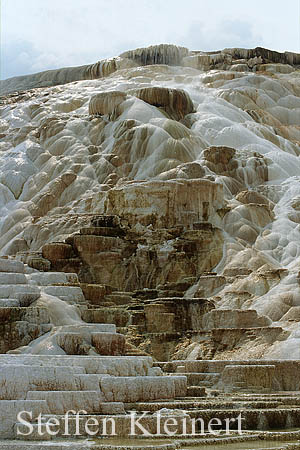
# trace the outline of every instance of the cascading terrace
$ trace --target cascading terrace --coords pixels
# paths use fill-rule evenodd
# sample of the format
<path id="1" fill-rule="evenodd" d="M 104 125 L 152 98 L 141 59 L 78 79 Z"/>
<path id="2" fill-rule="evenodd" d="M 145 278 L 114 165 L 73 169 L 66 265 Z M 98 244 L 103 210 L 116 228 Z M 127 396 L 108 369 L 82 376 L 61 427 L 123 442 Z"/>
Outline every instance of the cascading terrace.
<path id="1" fill-rule="evenodd" d="M 215 52 L 194 51 L 173 45 L 163 44 L 134 50 L 85 66 L 59 69 L 1 81 L 0 168 L 0 449 L 7 449 L 147 449 L 228 448 L 300 449 L 299 417 L 300 305 L 299 267 L 300 253 L 300 77 L 300 54 L 288 52 L 282 53 L 258 47 L 254 49 L 233 48 Z"/>

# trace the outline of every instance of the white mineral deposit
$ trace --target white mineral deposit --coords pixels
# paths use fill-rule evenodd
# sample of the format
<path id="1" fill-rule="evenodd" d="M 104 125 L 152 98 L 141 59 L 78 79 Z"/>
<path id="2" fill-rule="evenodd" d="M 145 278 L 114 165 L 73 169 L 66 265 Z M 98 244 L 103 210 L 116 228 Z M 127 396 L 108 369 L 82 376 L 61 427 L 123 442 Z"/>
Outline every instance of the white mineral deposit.
<path id="1" fill-rule="evenodd" d="M 0 449 L 7 450 L 147 448 L 151 449 L 212 448 L 219 438 L 218 448 L 239 449 L 261 448 L 300 449 L 300 283 L 300 53 L 281 53 L 258 47 L 254 49 L 230 48 L 215 52 L 191 51 L 184 47 L 164 44 L 132 50 L 91 65 L 49 71 L 1 80 L 0 167 Z M 137 436 L 132 440 L 132 415 L 135 410 Z M 104 420 L 109 432 L 97 427 Z"/>

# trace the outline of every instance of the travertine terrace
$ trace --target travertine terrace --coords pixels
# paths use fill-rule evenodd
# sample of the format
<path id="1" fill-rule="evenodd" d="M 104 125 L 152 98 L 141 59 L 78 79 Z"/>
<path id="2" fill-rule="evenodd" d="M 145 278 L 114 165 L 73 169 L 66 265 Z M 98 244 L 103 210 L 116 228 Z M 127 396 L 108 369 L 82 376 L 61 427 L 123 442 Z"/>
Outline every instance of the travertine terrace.
<path id="1" fill-rule="evenodd" d="M 178 449 L 215 447 L 234 449 L 243 441 L 243 448 L 299 449 L 300 361 L 300 55 L 290 52 L 280 53 L 262 48 L 248 49 L 233 48 L 210 53 L 164 44 L 125 52 L 118 57 L 100 61 L 92 65 L 61 69 L 1 81 L 0 167 L 0 449 L 41 449 L 156 448 Z M 129 414 L 146 412 L 145 425 L 154 435 L 157 413 L 169 418 L 182 417 L 190 430 L 193 419 L 232 418 L 243 412 L 244 433 L 241 437 L 235 430 L 215 438 L 199 433 L 193 437 L 128 440 Z M 81 440 L 66 437 L 61 430 L 56 436 L 39 435 L 38 414 L 61 423 L 67 410 L 84 411 L 80 416 Z M 117 423 L 119 439 L 96 440 L 83 431 L 88 418 L 113 418 Z M 20 410 L 32 411 L 30 436 L 20 436 L 17 415 Z M 76 415 L 70 423 L 71 434 L 76 432 Z"/>

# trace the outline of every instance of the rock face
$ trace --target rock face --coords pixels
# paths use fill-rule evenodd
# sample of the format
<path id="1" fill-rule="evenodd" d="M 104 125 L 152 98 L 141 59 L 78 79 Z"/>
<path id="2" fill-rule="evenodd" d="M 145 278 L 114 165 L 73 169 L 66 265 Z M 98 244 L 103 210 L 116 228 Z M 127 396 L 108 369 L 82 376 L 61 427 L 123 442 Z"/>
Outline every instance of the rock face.
<path id="1" fill-rule="evenodd" d="M 0 132 L 0 349 L 2 354 L 0 368 L 0 438 L 16 438 L 16 412 L 21 408 L 32 407 L 35 434 L 37 410 L 58 417 L 68 409 L 86 407 L 91 414 L 116 415 L 124 437 L 129 420 L 124 408 L 157 412 L 158 408 L 177 409 L 176 397 L 205 395 L 205 390 L 268 392 L 299 389 L 298 364 L 300 357 L 300 293 L 299 280 L 300 234 L 299 144 L 300 109 L 299 54 L 261 49 L 227 49 L 217 52 L 194 51 L 171 45 L 159 45 L 127 52 L 118 57 L 81 67 L 62 69 L 3 81 Z M 246 417 L 248 429 L 265 427 L 265 423 L 292 427 L 297 425 L 298 410 L 284 409 L 260 412 L 251 402 Z M 161 369 L 182 375 L 164 377 Z M 146 417 L 149 427 L 153 427 L 155 416 Z M 211 417 L 213 409 L 210 403 L 204 417 Z M 205 406 L 193 405 L 193 414 Z M 153 364 L 152 358 L 165 362 Z M 222 416 L 229 411 L 225 404 Z"/>
<path id="2" fill-rule="evenodd" d="M 183 47 L 161 45 L 127 52 L 118 57 L 98 62 L 90 66 L 52 71 L 2 82 L 2 92 L 24 89 L 22 93 L 9 94 L 3 97 L 4 110 L 1 121 L 0 212 L 0 254 L 21 260 L 35 271 L 75 273 L 82 288 L 80 295 L 77 286 L 65 287 L 63 280 L 44 292 L 62 300 L 84 295 L 91 308 L 80 314 L 90 320 L 112 320 L 125 327 L 135 321 L 146 330 L 144 304 L 132 314 L 136 299 L 145 301 L 166 298 L 204 298 L 218 310 L 255 310 L 258 315 L 280 323 L 282 341 L 270 342 L 270 336 L 276 336 L 273 325 L 270 331 L 255 331 L 255 345 L 250 348 L 241 338 L 238 326 L 223 332 L 215 323 L 205 348 L 197 347 L 200 353 L 215 355 L 234 350 L 240 342 L 244 352 L 251 358 L 256 347 L 258 356 L 294 357 L 299 353 L 287 351 L 288 345 L 295 346 L 297 341 L 299 291 L 297 258 L 300 254 L 298 230 L 299 120 L 299 55 L 262 49 L 227 49 L 217 52 L 190 51 Z M 5 287 L 6 305 L 33 305 L 31 299 L 10 294 L 12 288 Z M 1 277 L 6 286 L 24 286 L 25 280 L 14 274 Z M 11 317 L 12 324 L 29 317 L 22 311 L 3 312 L 3 317 Z M 164 305 L 165 329 L 177 332 L 169 309 Z M 40 335 L 42 328 L 37 318 L 32 329 L 22 333 L 31 337 Z M 139 329 L 132 329 L 131 340 L 138 342 Z M 185 347 L 185 355 L 196 346 L 196 340 Z M 17 336 L 15 346 L 29 341 Z M 39 90 L 24 90 L 35 86 L 49 86 Z M 174 349 L 171 345 L 166 357 L 171 357 Z M 40 283 L 33 279 L 28 284 Z"/>
<path id="3" fill-rule="evenodd" d="M 100 93 L 92 97 L 89 104 L 89 114 L 95 114 L 104 115 L 112 113 L 116 107 L 122 103 L 126 98 L 126 94 L 122 92 L 118 91 L 111 91 L 107 92 Z"/>
<path id="4" fill-rule="evenodd" d="M 158 181 L 131 183 L 121 187 L 116 187 L 108 192 L 104 210 L 108 214 L 116 214 L 127 220 L 129 225 L 133 227 L 139 223 L 145 226 L 151 225 L 154 228 L 164 228 L 166 229 L 178 226 L 189 228 L 196 222 L 220 223 L 217 211 L 222 208 L 223 204 L 222 186 L 208 180 L 198 179 L 192 180 L 180 180 L 176 181 L 172 180 L 166 182 Z"/>
<path id="5" fill-rule="evenodd" d="M 14 439 L 17 435 L 17 414 L 21 411 L 32 411 L 34 419 L 40 414 L 50 414 L 54 416 L 64 414 L 71 409 L 86 409 L 88 414 L 93 415 L 101 413 L 109 416 L 120 415 L 119 420 L 127 421 L 123 403 L 169 399 L 186 394 L 186 378 L 180 376 L 162 377 L 160 368 L 156 369 L 157 376 L 151 373 L 156 371 L 152 366 L 152 358 L 103 358 L 88 357 L 84 359 L 79 357 L 49 356 L 45 358 L 34 356 L 16 356 L 2 355 L 0 375 L 1 391 L 0 404 L 7 412 L 0 425 L 0 439 Z M 128 435 L 130 431 L 125 428 L 122 436 Z M 76 430 L 72 430 L 70 435 L 74 435 Z M 22 380 L 18 377 L 21 370 Z M 44 435 L 47 440 L 47 434 L 44 429 Z M 123 427 L 119 427 L 119 434 Z"/>
<path id="6" fill-rule="evenodd" d="M 62 269 L 63 265 L 69 269 L 77 272 L 82 283 L 86 283 L 83 288 L 86 297 L 93 303 L 97 301 L 97 297 L 112 293 L 110 288 L 106 288 L 101 285 L 105 284 L 121 291 L 129 291 L 146 288 L 154 289 L 169 282 L 180 282 L 184 278 L 197 277 L 203 272 L 211 270 L 222 258 L 223 239 L 221 231 L 213 226 L 208 222 L 200 222 L 192 223 L 197 211 L 193 211 L 190 218 L 186 215 L 186 225 L 194 229 L 185 230 L 180 219 L 168 214 L 163 208 L 155 210 L 155 203 L 150 201 L 156 194 L 161 201 L 165 196 L 163 190 L 158 191 L 150 190 L 150 196 L 143 190 L 144 206 L 141 210 L 151 209 L 151 214 L 143 215 L 135 207 L 136 201 L 141 200 L 138 195 L 132 195 L 133 203 L 131 207 L 128 195 L 127 211 L 123 204 L 115 203 L 117 211 L 124 211 L 122 219 L 118 216 L 96 216 L 93 220 L 94 224 L 104 225 L 107 217 L 116 218 L 115 223 L 123 221 L 122 229 L 118 224 L 111 227 L 103 226 L 97 226 L 80 229 L 80 234 L 72 235 L 69 240 L 72 244 L 46 244 L 41 251 L 45 259 L 47 255 L 53 270 Z M 68 248 L 69 255 L 60 254 Z M 93 288 L 91 281 L 100 285 Z M 134 210 L 137 214 L 133 216 L 129 213 Z M 200 208 L 202 213 L 201 202 L 197 202 Z M 148 230 L 150 223 L 153 228 Z M 167 201 L 166 207 L 170 206 Z"/>
<path id="7" fill-rule="evenodd" d="M 238 328 L 252 328 L 259 327 L 268 326 L 273 322 L 266 317 L 258 317 L 256 310 L 212 310 L 203 317 L 203 322 L 205 327 L 209 329 L 227 328 L 231 329 Z"/>
<path id="8" fill-rule="evenodd" d="M 184 56 L 188 55 L 189 52 L 187 48 L 175 46 L 175 45 L 162 44 L 160 45 L 156 45 L 145 48 L 140 48 L 135 50 L 127 51 L 120 55 L 121 58 L 127 58 L 134 61 L 138 65 L 166 64 L 169 65 L 180 65 L 181 61 Z"/>
<path id="9" fill-rule="evenodd" d="M 182 90 L 171 89 L 167 88 L 157 87 L 153 87 L 149 88 L 144 88 L 131 91 L 129 92 L 145 102 L 162 109 L 172 118 L 179 120 L 184 118 L 188 114 L 194 112 L 194 108 L 192 100 L 186 92 Z"/>

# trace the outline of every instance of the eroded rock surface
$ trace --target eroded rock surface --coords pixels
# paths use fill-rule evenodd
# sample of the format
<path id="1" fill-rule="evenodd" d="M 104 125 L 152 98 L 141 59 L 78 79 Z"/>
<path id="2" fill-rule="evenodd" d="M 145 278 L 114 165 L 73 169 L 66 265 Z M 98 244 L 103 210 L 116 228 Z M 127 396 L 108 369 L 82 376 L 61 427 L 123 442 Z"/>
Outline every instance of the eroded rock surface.
<path id="1" fill-rule="evenodd" d="M 20 345 L 27 345 L 53 322 L 43 317 L 30 322 L 21 308 L 33 308 L 36 287 L 42 284 L 45 295 L 66 303 L 79 302 L 78 320 L 94 323 L 111 321 L 129 337 L 124 348 L 121 340 L 105 348 L 121 348 L 125 352 L 149 352 L 158 357 L 164 331 L 168 349 L 163 357 L 202 357 L 299 358 L 299 291 L 298 262 L 300 252 L 299 219 L 299 114 L 300 108 L 299 55 L 291 52 L 280 53 L 265 49 L 227 49 L 217 52 L 190 51 L 182 47 L 162 45 L 127 52 L 118 57 L 98 62 L 90 66 L 53 71 L 2 81 L 3 102 L 0 130 L 0 254 L 24 262 L 33 273 L 8 272 L 0 277 L 3 300 L 3 318 L 11 323 L 24 322 L 22 334 L 19 325 L 11 331 Z M 181 302 L 203 302 L 209 309 L 195 321 L 184 327 L 178 325 L 176 309 Z M 69 351 L 85 351 L 84 324 L 79 334 L 70 338 L 59 337 Z M 57 272 L 78 276 L 77 281 L 61 281 Z M 24 275 L 33 297 L 20 295 L 19 286 L 26 286 Z M 91 335 L 90 348 L 102 348 L 96 336 Z M 258 315 L 248 324 L 240 325 L 248 313 Z M 158 322 L 163 329 L 155 340 L 152 325 L 158 331 Z M 223 312 L 212 320 L 212 310 Z M 166 321 L 155 322 L 161 313 Z M 51 272 L 56 279 L 44 278 Z M 234 311 L 234 319 L 225 311 Z M 44 307 L 50 298 L 43 297 Z"/>
<path id="2" fill-rule="evenodd" d="M 65 437 L 60 430 L 57 440 L 42 442 L 37 433 L 37 416 L 41 413 L 59 421 L 68 409 L 86 410 L 90 418 L 104 417 L 116 420 L 119 437 L 129 436 L 129 411 L 148 411 L 143 423 L 155 434 L 156 415 L 185 418 L 189 430 L 192 418 L 231 417 L 242 409 L 245 429 L 259 430 L 299 427 L 299 396 L 281 391 L 299 391 L 299 346 L 300 339 L 299 242 L 300 205 L 299 174 L 300 111 L 299 54 L 262 49 L 227 49 L 217 52 L 192 51 L 168 44 L 129 51 L 117 57 L 86 66 L 56 70 L 0 82 L 3 95 L 0 126 L 0 315 L 1 352 L 0 365 L 0 436 L 2 449 L 90 448 L 94 442 L 61 442 Z M 21 410 L 32 410 L 33 440 L 16 442 L 17 414 Z M 258 438 L 278 441 L 278 433 L 263 433 Z M 70 422 L 71 435 L 77 433 L 74 417 Z M 299 439 L 299 432 L 290 432 L 286 439 Z M 85 416 L 79 416 L 84 439 Z M 168 441 L 172 450 L 178 444 Z M 155 442 L 155 448 L 167 448 Z"/>

